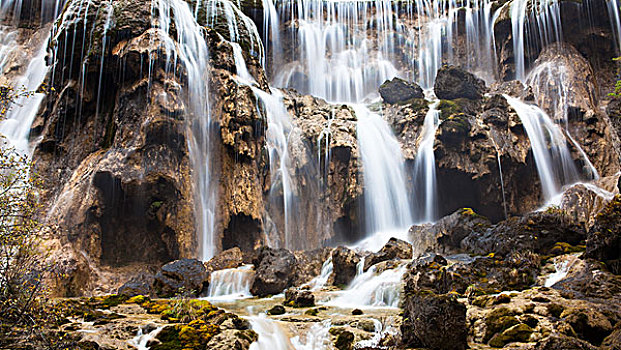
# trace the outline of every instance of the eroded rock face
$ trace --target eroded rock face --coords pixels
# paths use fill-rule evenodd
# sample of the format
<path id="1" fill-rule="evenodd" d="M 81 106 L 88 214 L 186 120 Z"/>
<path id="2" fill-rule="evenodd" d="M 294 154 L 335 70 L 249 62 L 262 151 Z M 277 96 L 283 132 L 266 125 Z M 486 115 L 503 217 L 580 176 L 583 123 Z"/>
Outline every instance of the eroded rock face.
<path id="1" fill-rule="evenodd" d="M 621 274 L 621 203 L 621 197 L 618 195 L 597 215 L 594 227 L 590 230 L 588 235 L 585 256 L 591 258 L 604 262 L 610 270 L 612 272 L 617 275 Z"/>

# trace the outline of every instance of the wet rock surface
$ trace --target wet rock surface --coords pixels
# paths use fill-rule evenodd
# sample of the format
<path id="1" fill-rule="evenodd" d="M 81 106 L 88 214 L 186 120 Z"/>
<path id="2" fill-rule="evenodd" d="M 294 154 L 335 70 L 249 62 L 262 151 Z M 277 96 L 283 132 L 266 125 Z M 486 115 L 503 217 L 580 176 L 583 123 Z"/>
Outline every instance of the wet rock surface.
<path id="1" fill-rule="evenodd" d="M 153 283 L 153 288 L 156 294 L 161 297 L 172 297 L 180 295 L 198 296 L 207 290 L 208 282 L 208 274 L 202 262 L 195 259 L 181 259 L 162 266 L 161 270 L 155 275 Z"/>
<path id="2" fill-rule="evenodd" d="M 419 99 L 424 97 L 422 88 L 415 83 L 411 83 L 399 78 L 394 78 L 385 82 L 379 87 L 379 92 L 384 102 L 391 104 L 406 102 L 417 97 Z"/>
<path id="3" fill-rule="evenodd" d="M 284 249 L 273 249 L 265 247 L 260 250 L 259 256 L 253 262 L 256 271 L 255 278 L 251 288 L 251 294 L 262 297 L 278 294 L 282 292 L 293 284 L 295 267 L 297 263 L 295 256 L 290 252 Z"/>
<path id="4" fill-rule="evenodd" d="M 359 264 L 361 257 L 354 251 L 345 247 L 338 247 L 332 251 L 333 273 L 331 278 L 335 286 L 346 286 L 352 281 L 356 274 L 357 270 L 357 265 Z"/>
<path id="5" fill-rule="evenodd" d="M 390 238 L 389 240 L 378 252 L 367 255 L 364 259 L 363 271 L 367 270 L 372 266 L 385 261 L 396 260 L 406 260 L 412 258 L 412 245 L 405 241 L 395 238 Z"/>
<path id="6" fill-rule="evenodd" d="M 434 88 L 435 93 L 438 98 L 452 100 L 452 99 L 465 98 L 474 100 L 481 98 L 487 89 L 484 81 L 476 77 L 472 74 L 462 69 L 450 66 L 442 68 L 439 70 L 435 81 Z"/>

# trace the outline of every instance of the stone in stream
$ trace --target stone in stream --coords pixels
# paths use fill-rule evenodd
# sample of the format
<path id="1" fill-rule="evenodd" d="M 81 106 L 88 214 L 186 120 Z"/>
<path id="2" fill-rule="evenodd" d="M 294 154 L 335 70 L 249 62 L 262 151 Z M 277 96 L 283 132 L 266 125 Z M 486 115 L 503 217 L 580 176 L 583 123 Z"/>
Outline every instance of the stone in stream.
<path id="1" fill-rule="evenodd" d="M 285 313 L 286 311 L 283 305 L 275 305 L 275 306 L 268 310 L 267 309 L 267 314 L 270 315 L 281 315 Z"/>
<path id="2" fill-rule="evenodd" d="M 164 265 L 154 278 L 153 287 L 156 294 L 161 297 L 173 297 L 180 294 L 197 296 L 207 289 L 208 283 L 208 275 L 203 263 L 196 259 L 179 259 Z"/>
<path id="3" fill-rule="evenodd" d="M 212 258 L 207 262 L 205 264 L 206 269 L 210 272 L 225 269 L 237 268 L 243 264 L 243 256 L 242 252 L 239 247 L 234 247 L 223 251 Z"/>
<path id="4" fill-rule="evenodd" d="M 414 98 L 424 98 L 423 91 L 421 87 L 414 83 L 408 82 L 400 78 L 396 77 L 391 80 L 386 81 L 379 87 L 379 92 L 383 100 L 388 103 L 392 104 L 405 102 Z"/>
<path id="5" fill-rule="evenodd" d="M 295 267 L 297 264 L 297 260 L 291 252 L 285 249 L 275 249 L 264 247 L 260 251 L 258 257 L 253 261 L 256 270 L 254 282 L 251 288 L 251 293 L 256 296 L 263 297 L 281 293 L 287 288 L 292 286 L 295 276 Z"/>
<path id="6" fill-rule="evenodd" d="M 332 252 L 333 271 L 331 280 L 333 281 L 333 285 L 338 286 L 346 286 L 353 280 L 356 275 L 358 262 L 360 262 L 360 258 L 359 254 L 352 250 L 342 246 L 335 248 Z"/>
<path id="7" fill-rule="evenodd" d="M 381 262 L 398 259 L 411 259 L 413 252 L 412 246 L 407 242 L 393 237 L 382 247 L 380 251 L 371 254 L 365 257 L 364 265 L 363 270 L 366 271 L 372 266 Z"/>
<path id="8" fill-rule="evenodd" d="M 129 297 L 140 295 L 148 296 L 153 294 L 153 289 L 154 275 L 147 273 L 140 273 L 132 278 L 120 287 L 119 286 L 118 293 L 119 295 L 123 295 Z"/>
<path id="9" fill-rule="evenodd" d="M 311 307 L 315 305 L 315 298 L 311 291 L 302 289 L 294 288 L 290 288 L 285 291 L 285 297 L 284 304 L 287 306 L 303 308 L 306 307 Z"/>

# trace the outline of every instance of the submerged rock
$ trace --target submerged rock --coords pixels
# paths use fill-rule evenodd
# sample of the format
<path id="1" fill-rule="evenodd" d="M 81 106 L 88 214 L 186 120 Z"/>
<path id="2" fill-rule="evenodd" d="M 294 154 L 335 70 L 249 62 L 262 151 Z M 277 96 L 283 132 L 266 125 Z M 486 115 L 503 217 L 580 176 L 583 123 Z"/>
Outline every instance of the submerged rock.
<path id="1" fill-rule="evenodd" d="M 295 275 L 295 268 L 297 261 L 294 255 L 286 249 L 275 249 L 264 247 L 260 250 L 259 255 L 253 262 L 256 270 L 254 282 L 251 288 L 251 293 L 256 296 L 263 297 L 281 293 L 293 284 Z"/>
<path id="2" fill-rule="evenodd" d="M 444 67 L 438 70 L 434 86 L 434 90 L 437 97 L 441 99 L 448 99 L 450 100 L 459 98 L 476 99 L 480 99 L 487 90 L 484 81 L 476 77 L 472 74 L 460 68 L 450 66 L 448 67 Z"/>
<path id="3" fill-rule="evenodd" d="M 207 290 L 208 282 L 208 275 L 204 265 L 201 261 L 194 259 L 181 259 L 169 263 L 163 266 L 159 272 L 155 276 L 153 284 L 153 288 L 156 294 L 161 297 L 172 297 L 180 295 L 186 296 L 189 295 L 197 296 Z"/>
<path id="4" fill-rule="evenodd" d="M 379 92 L 384 102 L 391 104 L 402 103 L 415 98 L 422 98 L 424 97 L 422 88 L 416 84 L 408 82 L 400 78 L 396 77 L 391 80 L 385 81 L 379 88 Z"/>

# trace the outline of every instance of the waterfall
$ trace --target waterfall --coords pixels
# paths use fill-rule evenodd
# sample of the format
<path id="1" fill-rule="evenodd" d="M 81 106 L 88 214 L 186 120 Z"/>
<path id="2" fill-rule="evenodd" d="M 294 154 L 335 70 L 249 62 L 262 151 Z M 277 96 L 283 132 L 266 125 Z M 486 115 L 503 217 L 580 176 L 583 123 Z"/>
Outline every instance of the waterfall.
<path id="1" fill-rule="evenodd" d="M 606 0 L 606 3 L 613 34 L 615 39 L 617 51 L 621 53 L 621 19 L 619 5 L 620 5 L 618 0 Z"/>
<path id="2" fill-rule="evenodd" d="M 321 322 L 318 322 L 311 326 L 309 330 L 306 332 L 304 341 L 301 340 L 299 335 L 292 338 L 291 341 L 296 350 L 322 350 L 331 348 L 331 336 L 329 332 L 331 325 L 330 320 L 325 320 Z"/>
<path id="3" fill-rule="evenodd" d="M 422 130 L 420 136 L 420 140 L 417 154 L 415 159 L 413 175 L 415 183 L 415 193 L 418 198 L 422 198 L 418 204 L 423 204 L 422 209 L 420 206 L 416 211 L 417 215 L 416 222 L 431 222 L 435 220 L 437 216 L 437 186 L 436 181 L 434 148 L 435 136 L 439 123 L 440 112 L 437 108 L 439 100 L 430 104 L 429 109 L 425 117 Z"/>
<path id="4" fill-rule="evenodd" d="M 209 54 L 202 27 L 197 22 L 195 16 L 190 9 L 188 3 L 182 0 L 158 0 L 153 2 L 153 17 L 159 14 L 159 26 L 162 31 L 171 35 L 171 23 L 174 27 L 178 43 L 173 48 L 169 41 L 165 39 L 168 63 L 172 65 L 177 61 L 181 62 L 185 70 L 187 82 L 187 114 L 189 130 L 188 144 L 191 162 L 194 171 L 195 193 L 197 205 L 195 212 L 200 245 L 200 258 L 205 261 L 209 260 L 215 253 L 215 243 L 214 230 L 217 198 L 216 187 L 211 181 L 212 165 L 212 149 L 210 140 L 212 131 L 211 114 L 208 95 L 209 91 L 208 83 L 209 77 Z M 170 60 L 174 53 L 174 60 Z M 170 71 L 174 72 L 173 66 Z"/>
<path id="5" fill-rule="evenodd" d="M 527 104 L 516 98 L 504 95 L 508 103 L 516 112 L 521 120 L 530 142 L 541 184 L 544 198 L 547 202 L 560 192 L 563 185 L 573 183 L 579 180 L 579 176 L 569 150 L 567 146 L 567 142 L 561 128 L 551 120 L 547 114 L 537 106 Z"/>
<path id="6" fill-rule="evenodd" d="M 366 272 L 362 272 L 362 267 L 364 264 L 364 259 L 359 263 L 357 275 L 345 291 L 337 297 L 325 304 L 327 305 L 341 307 L 349 307 L 353 308 L 368 307 L 397 308 L 400 301 L 402 278 L 407 269 L 406 264 L 394 269 L 388 269 L 378 274 L 376 265 L 371 266 Z"/>
<path id="7" fill-rule="evenodd" d="M 525 42 L 525 27 L 526 21 L 528 0 L 514 0 L 511 5 L 511 19 L 512 27 L 513 49 L 513 53 L 515 65 L 515 80 L 523 80 L 525 76 Z"/>
<path id="8" fill-rule="evenodd" d="M 138 328 L 138 335 L 128 342 L 137 348 L 137 350 L 149 350 L 148 343 L 155 338 L 160 331 L 165 327 L 161 326 L 145 334 L 142 327 Z"/>
<path id="9" fill-rule="evenodd" d="M 29 141 L 30 129 L 40 105 L 45 95 L 39 91 L 30 96 L 19 96 L 12 104 L 4 119 L 0 124 L 0 134 L 6 136 L 10 145 L 16 148 L 17 151 L 24 154 L 30 154 Z M 46 64 L 45 59 L 49 35 L 42 42 L 41 47 L 37 50 L 37 54 L 32 58 L 24 75 L 16 79 L 12 84 L 17 90 L 23 89 L 28 92 L 36 92 L 43 82 L 50 68 Z M 4 59 L 0 56 L 0 63 Z"/>
<path id="10" fill-rule="evenodd" d="M 313 291 L 318 290 L 325 286 L 327 283 L 329 278 L 333 271 L 333 265 L 332 258 L 330 255 L 323 264 L 320 273 L 320 275 L 312 279 L 308 284 Z"/>
<path id="11" fill-rule="evenodd" d="M 412 222 L 411 214 L 407 191 L 404 161 L 400 146 L 388 124 L 380 115 L 372 112 L 362 105 L 352 105 L 358 119 L 357 126 L 357 133 L 360 153 L 363 166 L 364 186 L 365 221 L 368 233 L 374 233 L 387 230 L 402 229 L 406 230 Z"/>
<path id="12" fill-rule="evenodd" d="M 253 281 L 255 272 L 252 265 L 247 265 L 237 268 L 225 269 L 211 272 L 208 293 L 208 300 L 227 300 L 251 297 L 250 289 Z"/>
<path id="13" fill-rule="evenodd" d="M 555 120 L 559 120 L 564 128 L 565 134 L 570 141 L 581 155 L 585 163 L 589 177 L 593 179 L 599 179 L 599 174 L 583 149 L 570 133 L 569 128 L 569 101 L 571 88 L 568 76 L 569 68 L 562 63 L 551 60 L 539 64 L 533 68 L 526 79 L 527 85 L 531 87 L 538 103 L 541 107 L 547 104 L 551 106 L 550 113 Z M 591 103 L 596 98 L 591 96 L 579 96 L 587 101 L 587 103 Z"/>
<path id="14" fill-rule="evenodd" d="M 295 350 L 287 335 L 277 322 L 267 317 L 263 314 L 256 316 L 252 316 L 248 318 L 253 330 L 257 333 L 259 339 L 251 344 L 249 350 Z"/>

